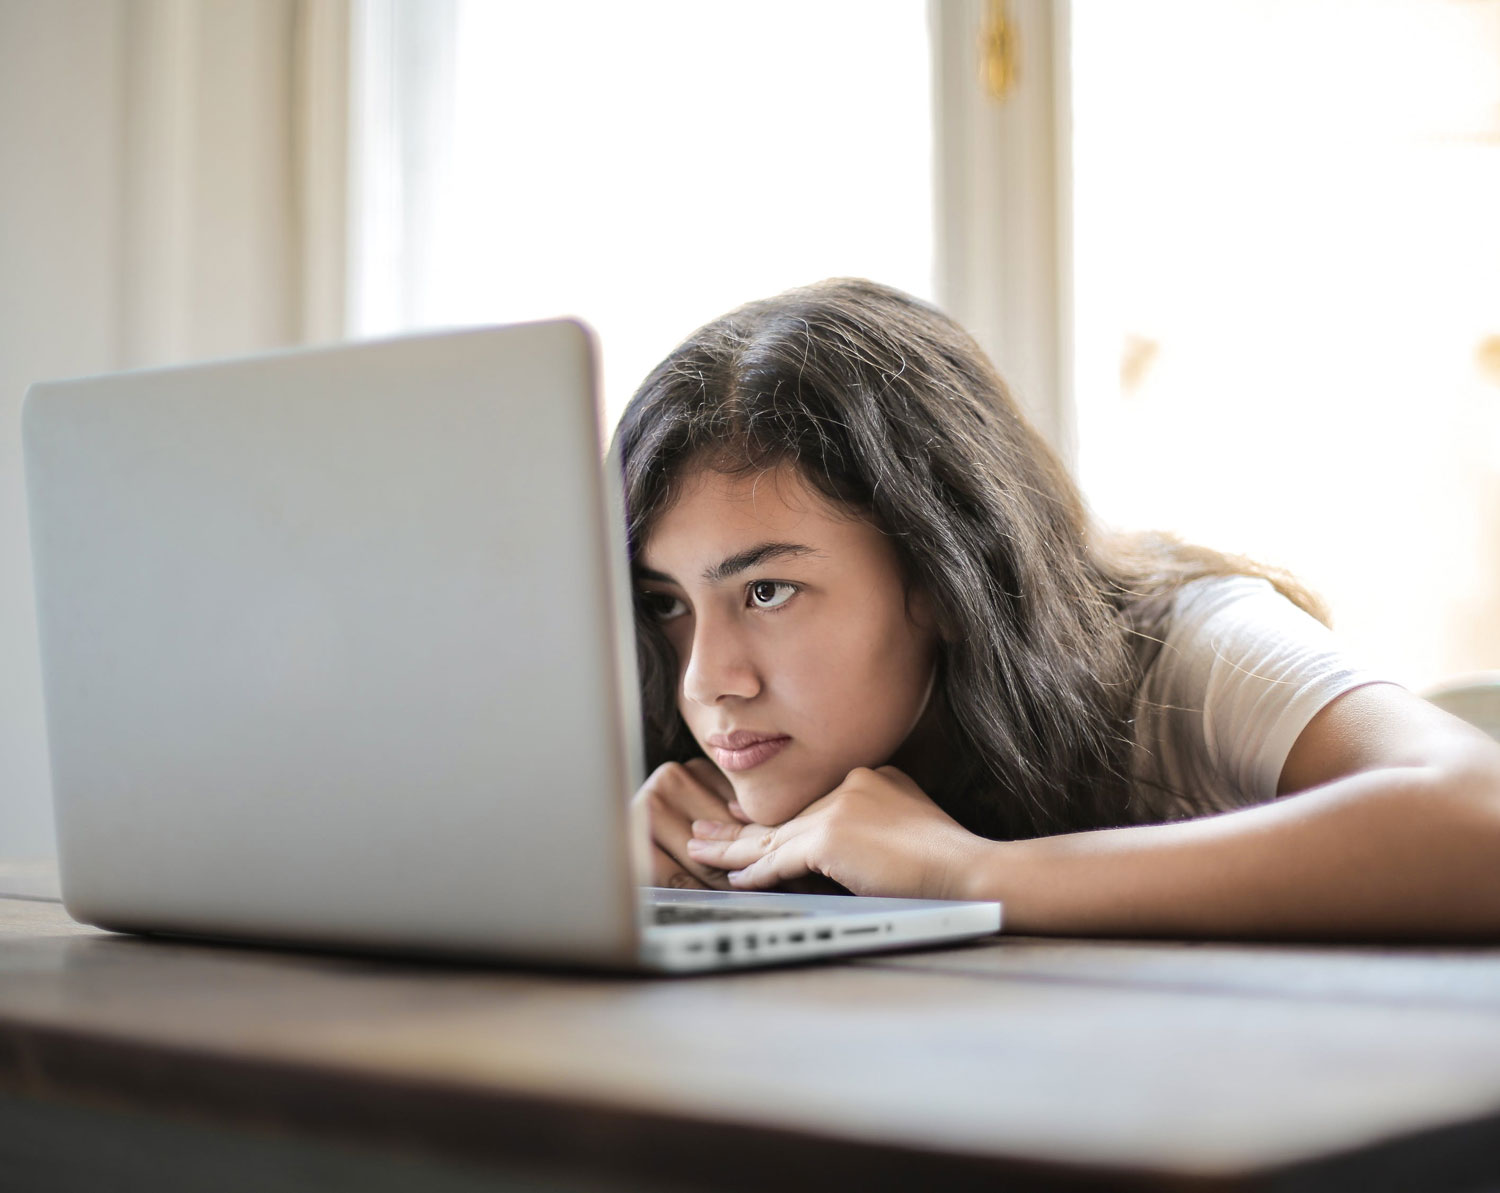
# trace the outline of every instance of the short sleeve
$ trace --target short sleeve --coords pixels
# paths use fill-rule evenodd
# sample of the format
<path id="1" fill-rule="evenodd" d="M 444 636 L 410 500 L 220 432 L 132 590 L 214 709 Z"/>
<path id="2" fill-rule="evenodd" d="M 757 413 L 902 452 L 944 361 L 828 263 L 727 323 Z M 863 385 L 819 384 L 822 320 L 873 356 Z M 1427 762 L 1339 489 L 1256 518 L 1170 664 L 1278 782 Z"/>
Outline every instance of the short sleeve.
<path id="1" fill-rule="evenodd" d="M 1300 733 L 1317 713 L 1340 694 L 1366 684 L 1390 680 L 1352 661 L 1331 631 L 1259 578 L 1236 576 L 1198 581 L 1184 587 L 1176 602 L 1168 632 L 1138 700 L 1137 730 L 1155 738 L 1137 741 L 1137 757 L 1151 777 L 1203 812 L 1273 800 L 1284 763 Z"/>

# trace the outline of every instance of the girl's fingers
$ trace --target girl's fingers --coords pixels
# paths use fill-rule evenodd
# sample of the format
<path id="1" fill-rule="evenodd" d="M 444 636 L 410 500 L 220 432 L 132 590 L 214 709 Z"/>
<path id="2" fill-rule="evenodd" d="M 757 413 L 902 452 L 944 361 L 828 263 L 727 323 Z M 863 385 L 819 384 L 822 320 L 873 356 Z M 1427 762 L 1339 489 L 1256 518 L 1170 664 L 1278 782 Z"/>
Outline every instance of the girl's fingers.
<path id="1" fill-rule="evenodd" d="M 669 845 L 682 845 L 691 834 L 687 827 L 694 818 L 723 819 L 726 815 L 726 804 L 706 787 L 687 764 L 666 763 L 650 775 L 636 796 L 636 801 L 645 804 L 653 827 L 653 836 L 661 838 L 657 825 L 672 825 L 679 840 L 662 842 Z"/>
<path id="2" fill-rule="evenodd" d="M 698 757 L 690 760 L 682 765 L 711 792 L 723 801 L 731 817 L 742 823 L 753 823 L 753 818 L 745 812 L 735 797 L 732 784 L 725 774 L 707 758 Z"/>
<path id="3" fill-rule="evenodd" d="M 652 882 L 654 886 L 682 889 L 709 889 L 706 885 L 687 871 L 659 846 L 652 845 Z"/>
<path id="4" fill-rule="evenodd" d="M 749 866 L 800 835 L 793 827 L 797 822 L 792 821 L 775 829 L 754 825 L 740 827 L 720 822 L 698 820 L 692 823 L 693 838 L 686 843 L 691 856 L 698 861 L 726 870 L 740 869 Z"/>
<path id="5" fill-rule="evenodd" d="M 699 835 L 695 835 L 687 841 L 686 848 L 691 858 L 723 869 L 727 864 L 724 860 L 730 847 L 734 842 L 722 840 L 708 840 Z M 697 826 L 704 822 L 694 822 L 694 834 L 700 833 Z"/>
<path id="6" fill-rule="evenodd" d="M 733 888 L 754 890 L 771 889 L 784 882 L 800 878 L 814 872 L 806 862 L 806 837 L 794 839 L 774 849 L 742 869 L 729 871 L 728 878 Z"/>
<path id="7" fill-rule="evenodd" d="M 696 880 L 695 884 L 712 889 L 728 889 L 728 881 L 723 869 L 710 861 L 696 857 L 690 846 L 692 834 L 687 821 L 666 811 L 656 810 L 652 820 L 652 836 L 656 848 L 666 854 L 678 868 L 683 869 Z"/>
<path id="8" fill-rule="evenodd" d="M 726 804 L 697 780 L 696 776 L 684 768 L 676 773 L 673 781 L 661 784 L 659 788 L 658 802 L 682 816 L 685 824 L 696 818 L 725 818 Z"/>
<path id="9" fill-rule="evenodd" d="M 649 776 L 636 797 L 647 809 L 652 841 L 662 858 L 653 857 L 653 880 L 659 885 L 684 885 L 683 879 L 690 880 L 693 888 L 728 890 L 729 884 L 723 869 L 696 858 L 687 845 L 692 836 L 691 823 L 696 819 L 727 821 L 729 814 L 727 799 L 733 796 L 726 777 L 705 758 L 682 763 L 666 763 Z"/>
<path id="10" fill-rule="evenodd" d="M 732 840 L 739 836 L 742 830 L 739 824 L 716 819 L 698 819 L 691 822 L 692 837 L 707 840 Z"/>
<path id="11" fill-rule="evenodd" d="M 698 757 L 681 764 L 699 783 L 723 803 L 730 803 L 734 798 L 733 788 L 726 775 L 707 758 Z"/>
<path id="12" fill-rule="evenodd" d="M 704 840 L 696 837 L 687 841 L 687 851 L 695 861 L 723 870 L 742 869 L 758 861 L 772 850 L 773 846 L 759 841 L 723 840 Z"/>

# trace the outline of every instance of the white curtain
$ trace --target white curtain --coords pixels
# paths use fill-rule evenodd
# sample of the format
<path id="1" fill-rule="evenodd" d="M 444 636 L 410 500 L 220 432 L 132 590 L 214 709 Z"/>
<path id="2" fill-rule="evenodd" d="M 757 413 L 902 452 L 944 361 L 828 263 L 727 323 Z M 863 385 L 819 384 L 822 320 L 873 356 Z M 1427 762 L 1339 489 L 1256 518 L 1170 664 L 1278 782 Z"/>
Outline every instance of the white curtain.
<path id="1" fill-rule="evenodd" d="M 347 96 L 347 4 L 343 0 L 10 0 L 0 4 L 0 494 L 0 856 L 46 855 L 53 845 L 18 429 L 22 395 L 33 380 L 242 353 L 343 334 Z"/>

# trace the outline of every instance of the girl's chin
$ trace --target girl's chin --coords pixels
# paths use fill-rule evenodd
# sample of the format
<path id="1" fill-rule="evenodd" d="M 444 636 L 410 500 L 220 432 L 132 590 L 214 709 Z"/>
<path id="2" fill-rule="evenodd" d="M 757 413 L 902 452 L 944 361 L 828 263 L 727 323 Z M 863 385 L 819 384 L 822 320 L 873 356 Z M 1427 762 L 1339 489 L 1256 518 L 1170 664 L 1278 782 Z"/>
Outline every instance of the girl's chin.
<path id="1" fill-rule="evenodd" d="M 775 826 L 790 820 L 819 798 L 819 794 L 803 793 L 772 784 L 759 785 L 746 783 L 734 785 L 736 798 L 741 808 L 755 823 Z"/>

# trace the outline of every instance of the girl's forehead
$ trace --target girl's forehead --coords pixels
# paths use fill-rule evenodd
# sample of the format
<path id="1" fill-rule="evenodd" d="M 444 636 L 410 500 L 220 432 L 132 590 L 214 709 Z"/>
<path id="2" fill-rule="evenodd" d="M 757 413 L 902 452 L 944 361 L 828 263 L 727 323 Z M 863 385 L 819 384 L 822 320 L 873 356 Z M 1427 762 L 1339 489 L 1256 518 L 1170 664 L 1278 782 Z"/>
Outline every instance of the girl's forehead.
<path id="1" fill-rule="evenodd" d="M 696 516 L 727 517 L 753 522 L 823 516 L 832 521 L 838 514 L 806 481 L 798 469 L 790 463 L 780 463 L 766 468 L 728 472 L 702 466 L 688 471 L 676 482 L 676 499 L 660 520 L 664 522 L 675 513 L 687 518 Z"/>
<path id="2" fill-rule="evenodd" d="M 868 522 L 831 503 L 808 484 L 794 464 L 784 463 L 769 468 L 740 472 L 725 472 L 703 467 L 688 472 L 676 483 L 673 503 L 658 516 L 642 547 L 641 563 L 660 570 L 696 562 L 702 556 L 718 556 L 762 542 L 792 542 L 820 549 L 846 546 L 878 532 Z"/>

